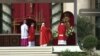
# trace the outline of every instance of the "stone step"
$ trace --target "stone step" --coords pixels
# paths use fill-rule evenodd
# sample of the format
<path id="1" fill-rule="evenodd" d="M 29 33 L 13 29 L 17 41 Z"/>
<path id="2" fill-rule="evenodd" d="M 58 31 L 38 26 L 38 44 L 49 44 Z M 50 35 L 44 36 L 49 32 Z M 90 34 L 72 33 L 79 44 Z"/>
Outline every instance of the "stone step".
<path id="1" fill-rule="evenodd" d="M 52 54 L 49 52 L 0 52 L 0 56 L 2 54 Z"/>
<path id="2" fill-rule="evenodd" d="M 41 53 L 39 54 L 44 54 L 44 53 L 48 54 L 52 53 L 52 47 L 48 46 L 50 47 L 0 47 L 0 54 L 34 54 L 32 53 L 36 54 Z"/>
<path id="3" fill-rule="evenodd" d="M 60 52 L 68 50 L 71 52 L 84 52 L 83 49 L 82 51 L 78 45 L 75 46 L 53 46 L 53 52 Z"/>
<path id="4" fill-rule="evenodd" d="M 15 55 L 9 54 L 1 54 L 0 56 L 59 56 L 56 54 L 13 54 Z"/>

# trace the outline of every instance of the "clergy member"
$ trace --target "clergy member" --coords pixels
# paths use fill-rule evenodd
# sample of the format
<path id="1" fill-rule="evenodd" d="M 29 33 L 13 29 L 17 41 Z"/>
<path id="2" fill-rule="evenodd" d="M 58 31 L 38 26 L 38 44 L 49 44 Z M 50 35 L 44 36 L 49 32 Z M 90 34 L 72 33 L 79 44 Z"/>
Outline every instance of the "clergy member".
<path id="1" fill-rule="evenodd" d="M 66 27 L 64 23 L 62 21 L 58 26 L 58 45 L 66 45 L 66 37 L 67 39 L 66 32 Z"/>
<path id="2" fill-rule="evenodd" d="M 22 25 L 21 26 L 21 46 L 28 46 L 28 27 L 26 23 L 26 20 L 24 20 Z"/>
<path id="3" fill-rule="evenodd" d="M 40 46 L 47 46 L 50 40 L 50 36 L 51 38 L 50 32 L 45 25 L 45 23 L 42 23 L 40 31 Z"/>
<path id="4" fill-rule="evenodd" d="M 29 47 L 34 46 L 35 46 L 35 32 L 34 23 L 32 23 L 29 29 L 29 39 L 28 37 L 29 40 L 28 45 Z"/>

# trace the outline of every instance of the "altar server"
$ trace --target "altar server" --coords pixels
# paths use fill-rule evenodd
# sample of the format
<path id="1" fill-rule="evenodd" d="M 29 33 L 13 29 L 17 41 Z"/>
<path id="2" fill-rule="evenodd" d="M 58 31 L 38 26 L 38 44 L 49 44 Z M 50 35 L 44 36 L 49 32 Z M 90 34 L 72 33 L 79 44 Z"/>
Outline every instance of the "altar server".
<path id="1" fill-rule="evenodd" d="M 28 46 L 28 27 L 26 23 L 26 20 L 24 20 L 22 25 L 21 26 L 21 46 Z"/>

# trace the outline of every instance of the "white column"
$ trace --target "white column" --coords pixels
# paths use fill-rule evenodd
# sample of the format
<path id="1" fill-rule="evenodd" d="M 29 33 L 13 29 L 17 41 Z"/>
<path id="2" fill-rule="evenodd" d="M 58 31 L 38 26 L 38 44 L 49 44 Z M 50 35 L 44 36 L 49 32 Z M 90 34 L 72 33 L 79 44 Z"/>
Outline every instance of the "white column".
<path id="1" fill-rule="evenodd" d="M 76 40 L 76 45 L 78 45 L 78 41 L 77 30 L 77 0 L 74 0 L 74 20 L 75 26 L 75 30 L 76 36 L 75 34 Z"/>
<path id="2" fill-rule="evenodd" d="M 96 4 L 95 0 L 91 0 L 91 4 L 89 5 L 91 5 L 91 9 L 95 9 L 95 2 Z M 92 16 L 91 19 L 92 24 L 96 25 L 94 24 L 96 23 L 95 20 L 96 19 L 95 16 Z M 94 25 L 93 34 L 95 36 L 96 36 L 95 33 L 95 27 Z"/>
<path id="3" fill-rule="evenodd" d="M 55 33 L 53 32 L 57 31 L 58 23 L 59 23 L 62 11 L 61 3 L 52 3 L 52 32 Z"/>
<path id="4" fill-rule="evenodd" d="M 91 0 L 91 4 L 89 5 L 91 5 L 91 9 L 96 9 L 95 6 L 96 6 L 95 2 L 96 4 L 95 0 Z M 94 24 L 96 23 L 95 20 L 96 19 L 95 16 L 92 16 L 91 19 L 92 24 L 96 25 Z M 96 31 L 96 27 L 94 25 L 93 34 L 96 38 L 95 32 L 96 33 L 95 29 Z M 94 47 L 93 49 L 95 52 L 96 48 L 96 47 Z"/>
<path id="5" fill-rule="evenodd" d="M 11 25 L 12 27 L 11 22 L 11 4 L 2 4 L 2 12 L 3 10 L 2 15 L 2 27 L 3 31 L 1 32 L 6 33 L 11 33 Z"/>

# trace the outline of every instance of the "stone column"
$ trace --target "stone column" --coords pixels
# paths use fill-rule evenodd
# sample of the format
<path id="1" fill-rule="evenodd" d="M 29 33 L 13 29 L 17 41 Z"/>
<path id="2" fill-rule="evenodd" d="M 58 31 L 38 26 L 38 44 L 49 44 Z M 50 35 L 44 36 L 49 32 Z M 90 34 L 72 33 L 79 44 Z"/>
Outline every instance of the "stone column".
<path id="1" fill-rule="evenodd" d="M 96 20 L 95 16 L 91 16 L 91 21 L 94 25 L 93 34 L 95 37 L 95 18 Z M 95 0 L 91 0 L 91 4 L 90 2 L 91 7 L 89 8 L 94 9 L 95 9 Z"/>
<path id="2" fill-rule="evenodd" d="M 95 22 L 96 24 L 95 19 L 96 19 L 95 16 L 91 16 L 91 21 L 94 26 L 93 31 L 93 35 L 96 36 L 95 33 L 96 27 L 95 26 Z M 96 4 L 95 0 L 91 0 L 91 4 L 90 2 L 91 7 L 89 8 L 94 9 L 95 9 L 95 2 Z M 93 49 L 95 52 L 96 48 L 96 47 L 94 47 Z"/>
<path id="3" fill-rule="evenodd" d="M 52 32 L 53 32 L 57 31 L 58 23 L 59 23 L 62 11 L 62 7 L 61 3 L 52 3 Z"/>
<path id="4" fill-rule="evenodd" d="M 77 30 L 77 0 L 74 0 L 74 17 L 75 29 L 76 37 L 75 35 L 76 39 L 76 45 L 78 45 L 78 41 Z"/>
<path id="5" fill-rule="evenodd" d="M 2 33 L 11 33 L 12 24 L 11 21 L 11 4 L 2 4 L 2 30 L 3 28 Z"/>

